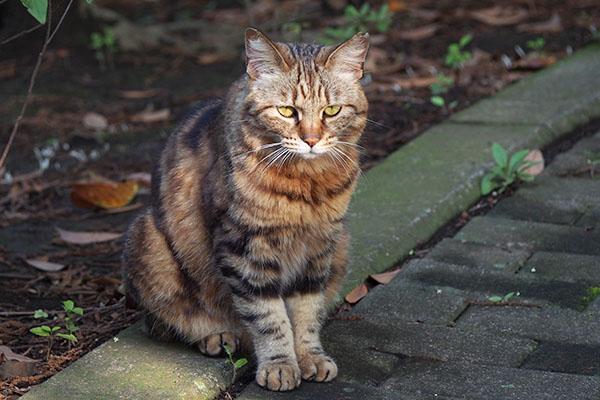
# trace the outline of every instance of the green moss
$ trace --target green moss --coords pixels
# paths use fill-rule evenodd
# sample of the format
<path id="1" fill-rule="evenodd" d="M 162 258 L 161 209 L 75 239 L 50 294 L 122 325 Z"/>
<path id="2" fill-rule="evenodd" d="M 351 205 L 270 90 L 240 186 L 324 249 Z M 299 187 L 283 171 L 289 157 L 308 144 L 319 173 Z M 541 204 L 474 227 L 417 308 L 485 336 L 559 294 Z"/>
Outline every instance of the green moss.
<path id="1" fill-rule="evenodd" d="M 585 295 L 581 297 L 578 303 L 577 310 L 580 311 L 584 311 L 586 307 L 594 301 L 600 294 L 600 287 L 596 286 L 595 286 L 588 288 Z"/>

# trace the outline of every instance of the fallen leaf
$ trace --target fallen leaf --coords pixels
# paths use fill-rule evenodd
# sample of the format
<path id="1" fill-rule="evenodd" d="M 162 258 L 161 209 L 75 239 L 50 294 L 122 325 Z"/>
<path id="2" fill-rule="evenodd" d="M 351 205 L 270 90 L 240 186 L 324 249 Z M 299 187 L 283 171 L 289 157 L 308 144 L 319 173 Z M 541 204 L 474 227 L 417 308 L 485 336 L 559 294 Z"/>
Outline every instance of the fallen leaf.
<path id="1" fill-rule="evenodd" d="M 28 357 L 14 353 L 8 346 L 0 346 L 0 379 L 4 379 L 11 376 L 30 376 L 34 375 L 37 361 Z"/>
<path id="2" fill-rule="evenodd" d="M 403 40 L 415 41 L 427 38 L 433 36 L 437 30 L 441 27 L 439 24 L 430 24 L 421 27 L 409 30 L 395 32 L 394 37 L 398 39 Z"/>
<path id="3" fill-rule="evenodd" d="M 497 5 L 489 8 L 477 10 L 470 12 L 471 17 L 476 20 L 492 26 L 499 26 L 516 24 L 523 21 L 529 17 L 528 11 L 524 8 L 520 8 L 501 6 Z"/>
<path id="4" fill-rule="evenodd" d="M 353 304 L 357 302 L 367 295 L 368 291 L 368 289 L 364 282 L 361 283 L 361 284 L 346 295 L 345 299 L 348 303 Z"/>
<path id="5" fill-rule="evenodd" d="M 384 82 L 395 83 L 400 86 L 404 89 L 410 89 L 417 88 L 426 87 L 438 81 L 438 79 L 436 76 L 422 77 L 418 77 L 406 79 L 395 76 L 384 76 L 379 74 L 375 76 L 375 80 Z"/>
<path id="6" fill-rule="evenodd" d="M 96 243 L 114 240 L 124 235 L 121 233 L 99 232 L 85 232 L 69 231 L 65 230 L 55 227 L 59 235 L 62 240 L 68 243 L 77 244 L 87 244 Z"/>
<path id="7" fill-rule="evenodd" d="M 532 70 L 536 70 L 541 69 L 556 63 L 557 59 L 555 56 L 547 56 L 543 57 L 538 57 L 530 58 L 528 57 L 520 59 L 514 62 L 511 69 Z"/>
<path id="8" fill-rule="evenodd" d="M 400 271 L 400 269 L 397 269 L 392 271 L 376 274 L 372 274 L 368 276 L 381 284 L 386 284 L 390 282 Z"/>
<path id="9" fill-rule="evenodd" d="M 143 99 L 151 97 L 156 95 L 161 91 L 158 89 L 148 89 L 144 90 L 122 90 L 117 93 L 121 98 L 128 99 Z"/>
<path id="10" fill-rule="evenodd" d="M 137 203 L 131 204 L 128 205 L 123 207 L 107 210 L 104 212 L 107 214 L 116 214 L 120 213 L 127 212 L 143 208 L 145 204 L 138 202 Z"/>
<path id="11" fill-rule="evenodd" d="M 388 10 L 391 12 L 400 12 L 406 10 L 407 6 L 406 2 L 405 1 L 397 0 L 391 0 L 387 3 L 388 5 Z"/>
<path id="12" fill-rule="evenodd" d="M 141 112 L 136 114 L 131 117 L 131 121 L 136 122 L 150 123 L 169 120 L 170 114 L 170 109 L 164 108 L 156 111 L 147 109 Z"/>
<path id="13" fill-rule="evenodd" d="M 545 165 L 544 164 L 544 158 L 542 152 L 537 149 L 533 149 L 525 156 L 524 160 L 528 160 L 534 162 L 540 162 L 537 164 L 529 167 L 522 170 L 522 172 L 535 176 L 540 174 L 544 169 Z"/>
<path id="14" fill-rule="evenodd" d="M 89 129 L 99 130 L 103 130 L 108 127 L 108 123 L 107 119 L 103 115 L 93 112 L 89 112 L 84 115 L 82 122 L 84 126 Z"/>
<path id="15" fill-rule="evenodd" d="M 558 13 L 554 12 L 549 20 L 541 22 L 533 23 L 527 23 L 521 24 L 516 27 L 516 30 L 521 32 L 542 33 L 554 33 L 561 32 L 563 29 L 560 17 Z"/>
<path id="16" fill-rule="evenodd" d="M 90 208 L 99 207 L 105 209 L 112 209 L 122 207 L 130 203 L 137 193 L 139 186 L 137 181 L 126 181 L 121 183 L 99 182 L 83 182 L 71 184 L 71 200 L 77 206 L 83 208 Z"/>
<path id="17" fill-rule="evenodd" d="M 65 268 L 65 265 L 44 260 L 36 259 L 25 259 L 26 263 L 33 267 L 46 272 L 54 272 L 59 271 Z"/>
<path id="18" fill-rule="evenodd" d="M 126 180 L 129 181 L 136 181 L 147 186 L 150 186 L 151 182 L 151 175 L 150 173 L 142 172 L 135 172 L 137 173 L 132 173 L 128 175 L 127 174 Z"/>

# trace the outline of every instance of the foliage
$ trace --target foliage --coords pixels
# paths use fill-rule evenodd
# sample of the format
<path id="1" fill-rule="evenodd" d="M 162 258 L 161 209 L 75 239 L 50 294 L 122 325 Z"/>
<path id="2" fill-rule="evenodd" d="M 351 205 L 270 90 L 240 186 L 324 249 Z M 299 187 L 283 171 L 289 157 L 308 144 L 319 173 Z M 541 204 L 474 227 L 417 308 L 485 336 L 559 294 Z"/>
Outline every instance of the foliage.
<path id="1" fill-rule="evenodd" d="M 545 39 L 541 37 L 539 37 L 534 40 L 530 40 L 526 42 L 527 47 L 532 50 L 537 51 L 541 50 L 545 45 Z"/>
<path id="2" fill-rule="evenodd" d="M 231 350 L 229 346 L 224 344 L 223 347 L 224 348 L 228 358 L 224 361 L 227 363 L 231 363 L 233 367 L 233 370 L 232 383 L 235 381 L 236 373 L 238 369 L 239 369 L 248 363 L 248 360 L 245 358 L 241 358 L 236 361 L 233 360 L 232 354 Z"/>
<path id="3" fill-rule="evenodd" d="M 510 299 L 515 295 L 515 292 L 509 292 L 511 293 L 507 293 L 504 297 L 494 296 L 488 298 L 489 301 L 492 302 L 506 302 Z"/>
<path id="4" fill-rule="evenodd" d="M 30 14 L 41 24 L 45 24 L 47 19 L 48 0 L 21 0 L 21 2 L 27 9 Z M 86 0 L 87 4 L 91 4 L 93 0 Z"/>
<path id="5" fill-rule="evenodd" d="M 362 32 L 366 32 L 370 29 L 374 29 L 381 33 L 386 33 L 391 25 L 393 13 L 389 11 L 387 4 L 382 5 L 378 11 L 370 7 L 369 3 L 365 3 L 358 9 L 352 5 L 348 5 L 344 10 L 344 26 L 335 28 L 330 27 L 325 29 L 325 37 L 320 38 L 320 41 L 325 44 L 333 44 L 348 39 L 357 33 Z"/>
<path id="6" fill-rule="evenodd" d="M 48 337 L 48 344 L 47 359 L 49 358 L 53 342 L 55 337 L 61 338 L 69 341 L 69 343 L 74 342 L 78 340 L 74 333 L 80 329 L 75 323 L 73 319 L 84 314 L 83 308 L 75 307 L 73 300 L 67 300 L 63 302 L 63 309 L 65 313 L 63 319 L 65 324 L 64 328 L 60 324 L 52 327 L 45 325 L 34 327 L 30 329 L 30 332 L 41 337 Z M 39 319 L 48 317 L 48 313 L 42 310 L 36 310 L 34 314 L 34 318 Z M 58 332 L 62 329 L 67 329 L 68 333 Z"/>
<path id="7" fill-rule="evenodd" d="M 115 38 L 112 29 L 106 26 L 101 34 L 101 32 L 93 32 L 90 36 L 90 49 L 95 50 L 95 57 L 103 67 L 107 64 L 112 65 L 113 54 L 117 52 L 117 46 Z"/>
<path id="8" fill-rule="evenodd" d="M 434 105 L 441 108 L 445 107 L 445 99 L 441 96 L 433 96 L 430 98 L 430 102 Z"/>
<path id="9" fill-rule="evenodd" d="M 514 154 L 509 160 L 505 149 L 497 143 L 493 143 L 492 148 L 492 154 L 496 163 L 491 172 L 485 175 L 481 183 L 481 191 L 482 195 L 487 195 L 495 189 L 500 188 L 499 191 L 501 193 L 511 184 L 517 180 L 526 181 L 531 181 L 535 178 L 524 171 L 528 168 L 539 163 L 524 159 L 530 150 L 522 150 Z"/>
<path id="10" fill-rule="evenodd" d="M 448 77 L 443 73 L 439 73 L 437 76 L 437 81 L 428 86 L 429 87 L 433 95 L 438 95 L 447 93 L 454 83 L 454 78 Z"/>
<path id="11" fill-rule="evenodd" d="M 463 49 L 469 44 L 472 39 L 472 35 L 468 34 L 463 36 L 462 36 L 459 42 L 450 44 L 448 47 L 448 51 L 445 58 L 445 65 L 457 70 L 463 68 L 465 62 L 471 59 L 471 53 Z"/>

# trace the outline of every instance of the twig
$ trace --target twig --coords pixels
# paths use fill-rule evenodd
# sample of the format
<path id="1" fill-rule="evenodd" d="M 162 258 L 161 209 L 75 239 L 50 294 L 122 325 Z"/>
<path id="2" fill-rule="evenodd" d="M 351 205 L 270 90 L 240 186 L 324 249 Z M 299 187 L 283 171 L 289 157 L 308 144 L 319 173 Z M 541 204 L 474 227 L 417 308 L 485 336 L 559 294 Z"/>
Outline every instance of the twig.
<path id="1" fill-rule="evenodd" d="M 1 170 L 10 149 L 13 143 L 21 121 L 27 108 L 36 79 L 40 66 L 47 48 L 50 42 L 60 27 L 74 0 L 70 0 L 53 32 L 52 30 L 51 17 L 52 13 L 51 0 L 48 0 L 48 7 L 46 37 L 30 79 L 28 90 L 22 107 L 13 127 L 7 144 L 0 158 L 0 170 Z"/>
<path id="2" fill-rule="evenodd" d="M 26 34 L 34 31 L 38 29 L 44 25 L 41 24 L 37 24 L 39 25 L 33 26 L 33 27 L 23 31 L 8 38 L 0 42 L 0 45 L 3 45 L 22 36 Z"/>

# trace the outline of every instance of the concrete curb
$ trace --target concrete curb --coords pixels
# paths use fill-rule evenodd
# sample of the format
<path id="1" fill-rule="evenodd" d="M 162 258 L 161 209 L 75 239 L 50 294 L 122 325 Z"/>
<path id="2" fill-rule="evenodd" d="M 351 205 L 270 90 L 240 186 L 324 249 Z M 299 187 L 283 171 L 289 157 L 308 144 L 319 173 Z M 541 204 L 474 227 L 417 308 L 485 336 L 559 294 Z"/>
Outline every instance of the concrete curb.
<path id="1" fill-rule="evenodd" d="M 369 171 L 359 185 L 348 216 L 348 223 L 353 239 L 351 271 L 342 293 L 347 293 L 369 274 L 387 269 L 408 253 L 411 249 L 427 240 L 452 218 L 479 198 L 479 180 L 491 163 L 491 142 L 498 142 L 511 152 L 521 148 L 542 147 L 593 118 L 600 117 L 600 73 L 600 46 L 590 46 L 575 55 L 453 116 L 449 121 L 434 127 Z M 137 324 L 118 334 L 118 339 L 104 344 L 24 396 L 24 400 L 131 398 L 158 399 L 213 399 L 230 382 L 230 368 L 220 359 L 209 359 L 180 345 L 151 342 L 141 333 Z"/>

